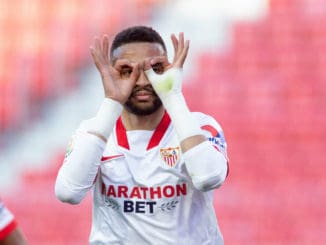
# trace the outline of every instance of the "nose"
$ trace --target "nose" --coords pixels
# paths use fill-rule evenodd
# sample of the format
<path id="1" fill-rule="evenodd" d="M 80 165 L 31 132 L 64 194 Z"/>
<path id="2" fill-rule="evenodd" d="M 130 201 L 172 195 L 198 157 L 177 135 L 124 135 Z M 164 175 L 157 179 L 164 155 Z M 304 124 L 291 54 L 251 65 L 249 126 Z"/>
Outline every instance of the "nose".
<path id="1" fill-rule="evenodd" d="M 150 82 L 147 77 L 143 69 L 140 69 L 138 78 L 136 82 L 136 85 L 141 86 L 145 86 L 149 84 L 150 84 Z"/>

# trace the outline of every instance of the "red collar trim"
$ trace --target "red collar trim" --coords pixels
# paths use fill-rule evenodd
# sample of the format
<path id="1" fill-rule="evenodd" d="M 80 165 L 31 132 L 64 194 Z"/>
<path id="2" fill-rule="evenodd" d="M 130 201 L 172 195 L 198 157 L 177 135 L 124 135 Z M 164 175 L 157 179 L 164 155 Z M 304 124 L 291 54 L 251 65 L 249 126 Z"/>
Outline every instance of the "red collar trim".
<path id="1" fill-rule="evenodd" d="M 155 130 L 148 144 L 147 149 L 148 150 L 152 149 L 153 148 L 159 144 L 165 133 L 171 121 L 171 120 L 167 112 L 165 112 L 165 113 L 159 124 Z"/>
<path id="2" fill-rule="evenodd" d="M 165 133 L 171 121 L 169 115 L 165 112 L 159 124 L 155 130 L 147 146 L 147 150 L 149 150 L 153 148 L 159 144 Z M 117 121 L 116 126 L 116 132 L 118 145 L 129 150 L 130 150 L 130 148 L 127 136 L 126 130 L 122 122 L 122 120 L 121 116 L 120 116 Z"/>
<path id="3" fill-rule="evenodd" d="M 116 126 L 116 132 L 118 145 L 129 150 L 130 149 L 125 127 L 123 125 L 121 116 L 120 116 L 117 121 Z"/>

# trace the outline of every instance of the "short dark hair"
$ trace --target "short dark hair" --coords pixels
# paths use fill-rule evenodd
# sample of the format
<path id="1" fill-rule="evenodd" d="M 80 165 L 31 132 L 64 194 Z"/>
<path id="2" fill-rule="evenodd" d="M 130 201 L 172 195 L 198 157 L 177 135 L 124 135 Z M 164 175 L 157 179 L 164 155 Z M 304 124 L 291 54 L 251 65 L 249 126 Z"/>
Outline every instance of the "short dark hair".
<path id="1" fill-rule="evenodd" d="M 159 33 L 152 28 L 151 27 L 143 26 L 133 26 L 119 32 L 115 37 L 111 45 L 110 50 L 110 56 L 112 60 L 112 55 L 114 50 L 119 47 L 125 44 L 137 42 L 143 42 L 156 43 L 161 44 L 163 48 L 166 53 L 166 47 L 164 42 L 162 38 Z"/>

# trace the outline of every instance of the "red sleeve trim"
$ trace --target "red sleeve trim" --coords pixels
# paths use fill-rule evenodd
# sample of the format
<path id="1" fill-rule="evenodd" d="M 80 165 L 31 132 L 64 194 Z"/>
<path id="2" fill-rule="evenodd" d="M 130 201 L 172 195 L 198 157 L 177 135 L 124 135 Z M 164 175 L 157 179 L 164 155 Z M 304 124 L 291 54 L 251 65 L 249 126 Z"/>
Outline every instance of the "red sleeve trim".
<path id="1" fill-rule="evenodd" d="M 17 226 L 17 222 L 14 220 L 13 220 L 5 227 L 3 228 L 5 229 L 0 230 L 0 240 L 2 240 L 6 238 Z"/>
<path id="2" fill-rule="evenodd" d="M 213 126 L 209 125 L 204 125 L 201 127 L 204 131 L 205 130 L 211 133 L 212 136 L 214 137 L 218 136 L 219 132 L 218 134 L 218 130 L 216 130 Z"/>

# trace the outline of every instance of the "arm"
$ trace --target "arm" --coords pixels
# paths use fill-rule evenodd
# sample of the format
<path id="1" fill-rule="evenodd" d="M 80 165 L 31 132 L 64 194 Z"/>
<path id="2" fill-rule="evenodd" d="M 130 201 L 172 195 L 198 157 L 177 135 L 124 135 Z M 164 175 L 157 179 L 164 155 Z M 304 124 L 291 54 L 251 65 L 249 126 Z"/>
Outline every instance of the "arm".
<path id="1" fill-rule="evenodd" d="M 187 169 L 195 187 L 202 191 L 208 191 L 221 185 L 225 179 L 227 171 L 227 163 L 226 158 L 209 143 L 203 133 L 198 122 L 193 116 L 188 107 L 181 90 L 182 78 L 182 68 L 188 52 L 189 46 L 189 41 L 184 42 L 183 33 L 179 33 L 179 40 L 173 34 L 171 37 L 173 43 L 175 55 L 172 64 L 168 63 L 165 57 L 158 57 L 153 59 L 150 64 L 154 65 L 159 62 L 164 64 L 166 71 L 162 74 L 156 74 L 153 69 L 146 70 L 146 74 L 159 97 L 170 116 L 176 131 L 185 160 Z"/>
<path id="2" fill-rule="evenodd" d="M 77 204 L 81 202 L 91 187 L 92 187 L 97 174 L 100 163 L 100 161 L 105 145 L 104 141 L 94 135 L 87 133 L 86 127 L 82 126 L 73 137 L 68 147 L 64 161 L 58 173 L 55 185 L 55 194 L 59 200 L 72 204 Z"/>
<path id="3" fill-rule="evenodd" d="M 189 175 L 191 176 L 194 186 L 198 189 L 202 191 L 207 191 L 212 189 L 217 188 L 223 184 L 228 173 L 228 167 L 227 146 L 222 129 L 218 123 L 212 118 L 203 114 L 202 115 L 199 121 L 201 124 L 201 128 L 204 135 L 205 135 L 206 141 L 194 147 L 188 151 L 184 153 L 184 157 Z"/>
<path id="4" fill-rule="evenodd" d="M 158 74 L 152 69 L 147 69 L 146 74 L 156 92 L 160 98 L 164 106 L 171 118 L 179 138 L 182 151 L 185 152 L 206 140 L 201 131 L 198 123 L 192 117 L 182 93 L 182 68 L 188 53 L 190 40 L 184 41 L 184 34 L 180 32 L 178 40 L 175 35 L 171 35 L 171 39 L 174 47 L 174 58 L 172 64 L 169 63 L 166 56 L 156 57 L 151 60 L 151 66 L 154 66 L 158 63 L 162 63 L 164 67 L 164 74 Z"/>
<path id="5" fill-rule="evenodd" d="M 109 49 L 108 38 L 105 34 L 101 42 L 98 38 L 95 38 L 95 45 L 90 50 L 93 60 L 97 68 L 100 73 L 103 85 L 105 97 L 103 102 L 95 118 L 90 120 L 88 124 L 81 127 L 72 139 L 72 148 L 66 156 L 63 164 L 59 171 L 55 185 L 55 193 L 58 199 L 64 202 L 73 204 L 77 204 L 84 198 L 88 191 L 93 185 L 98 172 L 101 157 L 105 148 L 106 142 L 113 129 L 114 125 L 122 110 L 122 106 L 128 98 L 138 76 L 139 70 L 135 64 L 131 64 L 128 60 L 120 60 L 116 62 L 114 67 L 109 59 L 108 51 Z M 132 68 L 132 72 L 128 78 L 122 77 L 120 72 L 122 67 L 127 65 Z"/>

